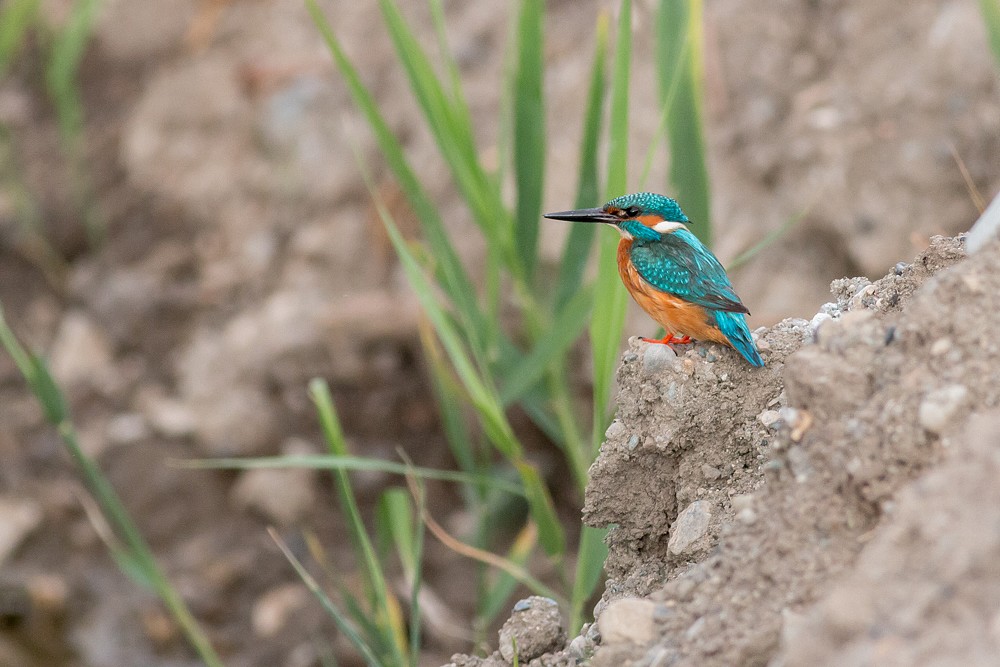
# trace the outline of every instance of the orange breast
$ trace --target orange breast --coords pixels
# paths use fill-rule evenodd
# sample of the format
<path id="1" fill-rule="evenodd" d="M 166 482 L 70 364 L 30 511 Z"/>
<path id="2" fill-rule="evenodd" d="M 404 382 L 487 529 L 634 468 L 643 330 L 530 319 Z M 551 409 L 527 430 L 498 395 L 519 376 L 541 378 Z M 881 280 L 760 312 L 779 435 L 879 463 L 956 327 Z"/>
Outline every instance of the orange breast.
<path id="1" fill-rule="evenodd" d="M 669 333 L 679 336 L 689 336 L 694 339 L 717 342 L 730 345 L 729 341 L 715 325 L 714 321 L 707 309 L 656 289 L 642 278 L 629 259 L 629 250 L 633 241 L 623 238 L 618 245 L 617 262 L 621 278 L 631 296 L 643 309 Z"/>

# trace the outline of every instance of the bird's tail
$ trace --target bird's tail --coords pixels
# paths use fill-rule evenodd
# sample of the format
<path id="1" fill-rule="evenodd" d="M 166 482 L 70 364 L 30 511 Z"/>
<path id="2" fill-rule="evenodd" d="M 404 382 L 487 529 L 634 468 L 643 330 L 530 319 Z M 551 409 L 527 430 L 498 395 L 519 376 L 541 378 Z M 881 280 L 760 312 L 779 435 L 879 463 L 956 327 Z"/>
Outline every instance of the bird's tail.
<path id="1" fill-rule="evenodd" d="M 715 311 L 714 316 L 719 328 L 733 346 L 752 366 L 760 367 L 765 365 L 755 345 L 743 313 L 720 311 Z"/>

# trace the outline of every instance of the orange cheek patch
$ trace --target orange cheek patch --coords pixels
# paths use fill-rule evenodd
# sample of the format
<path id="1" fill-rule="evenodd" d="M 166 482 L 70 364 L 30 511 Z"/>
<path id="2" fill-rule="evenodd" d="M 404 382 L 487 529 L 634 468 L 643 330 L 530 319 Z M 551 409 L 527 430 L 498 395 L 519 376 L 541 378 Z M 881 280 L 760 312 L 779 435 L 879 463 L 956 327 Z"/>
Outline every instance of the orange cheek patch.
<path id="1" fill-rule="evenodd" d="M 660 216 L 652 215 L 645 215 L 637 218 L 637 220 L 646 226 L 651 228 L 664 220 Z"/>

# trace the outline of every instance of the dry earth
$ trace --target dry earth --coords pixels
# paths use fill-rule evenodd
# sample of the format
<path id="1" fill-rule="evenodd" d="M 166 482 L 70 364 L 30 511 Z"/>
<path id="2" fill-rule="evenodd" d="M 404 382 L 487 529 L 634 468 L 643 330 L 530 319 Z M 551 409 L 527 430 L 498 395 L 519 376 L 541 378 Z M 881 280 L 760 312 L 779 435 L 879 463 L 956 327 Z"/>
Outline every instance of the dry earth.
<path id="1" fill-rule="evenodd" d="M 1000 324 L 1000 240 L 965 259 L 961 238 L 936 237 L 927 251 L 873 284 L 863 278 L 834 282 L 835 299 L 811 320 L 788 320 L 756 332 L 767 367 L 753 370 L 731 351 L 700 345 L 674 356 L 667 348 L 633 341 L 621 360 L 618 416 L 592 469 L 583 520 L 594 526 L 611 526 L 608 588 L 597 610 L 597 626 L 568 645 L 543 644 L 551 652 L 522 656 L 522 665 L 563 665 L 585 657 L 593 667 L 670 665 L 729 666 L 994 665 L 1000 650 L 1000 523 L 996 480 L 1000 463 L 1000 346 L 992 334 Z M 508 665 L 498 654 L 484 660 L 452 659 L 457 665 Z M 529 625 L 517 645 L 535 647 Z M 508 623 L 518 625 L 524 612 L 515 612 Z"/>

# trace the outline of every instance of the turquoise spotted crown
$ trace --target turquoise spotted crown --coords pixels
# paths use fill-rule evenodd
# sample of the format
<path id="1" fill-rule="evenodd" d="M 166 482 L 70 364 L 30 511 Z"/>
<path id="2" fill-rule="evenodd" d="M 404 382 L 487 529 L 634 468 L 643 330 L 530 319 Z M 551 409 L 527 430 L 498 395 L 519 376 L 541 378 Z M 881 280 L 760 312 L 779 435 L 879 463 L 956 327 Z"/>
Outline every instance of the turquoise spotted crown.
<path id="1" fill-rule="evenodd" d="M 639 208 L 645 214 L 657 215 L 668 221 L 686 223 L 691 222 L 676 201 L 663 195 L 649 192 L 641 192 L 622 196 L 610 201 L 606 206 L 624 210 L 634 206 Z"/>

